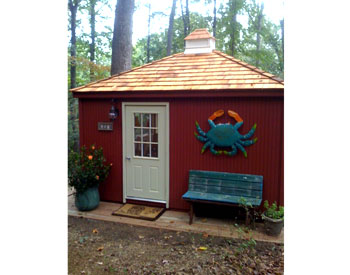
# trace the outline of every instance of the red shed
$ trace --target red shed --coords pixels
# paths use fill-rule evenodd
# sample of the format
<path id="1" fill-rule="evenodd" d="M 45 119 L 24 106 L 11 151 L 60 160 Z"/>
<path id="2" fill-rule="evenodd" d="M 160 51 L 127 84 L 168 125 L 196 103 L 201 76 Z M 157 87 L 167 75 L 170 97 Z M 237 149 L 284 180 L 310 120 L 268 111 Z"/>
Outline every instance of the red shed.
<path id="1" fill-rule="evenodd" d="M 187 210 L 189 205 L 180 197 L 188 190 L 188 174 L 190 169 L 260 175 L 264 176 L 263 189 L 263 200 L 276 201 L 284 205 L 284 155 L 283 151 L 284 129 L 284 82 L 272 75 L 215 49 L 215 38 L 210 35 L 206 29 L 198 29 L 185 38 L 186 42 L 185 52 L 172 55 L 134 69 L 71 90 L 79 101 L 80 145 L 96 144 L 103 147 L 106 158 L 113 164 L 108 180 L 100 186 L 100 195 L 102 200 L 115 202 L 140 201 L 146 204 L 163 203 L 167 208 Z M 209 148 L 201 154 L 202 144 L 194 135 L 196 120 L 205 133 L 209 130 L 208 118 L 216 111 L 221 109 L 225 111 L 224 115 L 215 119 L 215 123 L 236 123 L 232 117 L 228 116 L 228 110 L 234 110 L 244 121 L 239 133 L 247 133 L 256 122 L 257 127 L 253 137 L 259 138 L 256 143 L 246 148 L 247 159 L 240 150 L 233 156 L 212 154 Z M 109 115 L 111 109 L 117 110 L 119 114 L 113 121 Z"/>

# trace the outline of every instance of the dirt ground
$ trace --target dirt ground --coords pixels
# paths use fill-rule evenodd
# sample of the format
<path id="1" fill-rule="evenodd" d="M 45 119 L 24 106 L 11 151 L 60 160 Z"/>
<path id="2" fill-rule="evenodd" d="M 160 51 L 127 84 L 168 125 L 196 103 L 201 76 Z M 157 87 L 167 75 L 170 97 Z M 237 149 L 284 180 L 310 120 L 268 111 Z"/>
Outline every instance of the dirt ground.
<path id="1" fill-rule="evenodd" d="M 240 240 L 209 236 L 205 234 L 200 234 L 163 230 L 102 221 L 98 221 L 84 218 L 68 217 L 68 268 L 69 274 L 283 274 L 284 264 L 284 246 L 279 244 L 256 242 L 250 239 L 245 239 L 245 233 Z"/>

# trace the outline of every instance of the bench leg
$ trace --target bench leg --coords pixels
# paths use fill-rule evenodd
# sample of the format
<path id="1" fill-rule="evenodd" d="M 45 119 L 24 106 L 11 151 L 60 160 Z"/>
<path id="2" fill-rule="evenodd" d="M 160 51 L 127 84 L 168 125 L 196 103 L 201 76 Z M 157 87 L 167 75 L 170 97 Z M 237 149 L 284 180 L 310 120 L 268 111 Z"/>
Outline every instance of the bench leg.
<path id="1" fill-rule="evenodd" d="M 193 203 L 190 203 L 190 207 L 189 218 L 189 223 L 191 226 L 193 219 Z"/>
<path id="2" fill-rule="evenodd" d="M 245 225 L 248 226 L 249 224 L 249 219 L 250 209 L 248 209 L 247 211 L 246 209 L 246 214 Z"/>

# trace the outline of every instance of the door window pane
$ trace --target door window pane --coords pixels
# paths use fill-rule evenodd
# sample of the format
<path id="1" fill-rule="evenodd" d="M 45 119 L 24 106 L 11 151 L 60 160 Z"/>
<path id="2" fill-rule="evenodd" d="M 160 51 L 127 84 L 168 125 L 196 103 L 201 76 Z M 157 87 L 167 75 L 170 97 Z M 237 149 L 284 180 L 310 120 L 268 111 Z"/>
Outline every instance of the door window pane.
<path id="1" fill-rule="evenodd" d="M 141 141 L 141 129 L 139 128 L 135 128 L 134 131 L 134 141 Z"/>
<path id="2" fill-rule="evenodd" d="M 139 113 L 135 113 L 134 116 L 134 126 L 137 127 L 141 127 L 141 114 Z"/>
<path id="3" fill-rule="evenodd" d="M 144 129 L 144 128 L 142 129 L 143 135 L 142 133 L 143 141 L 144 142 L 149 142 L 150 140 L 150 138 L 149 133 L 150 135 L 149 129 Z"/>
<path id="4" fill-rule="evenodd" d="M 142 114 L 142 127 L 150 127 L 150 115 L 148 114 Z"/>
<path id="5" fill-rule="evenodd" d="M 152 128 L 156 128 L 158 124 L 158 120 L 157 122 L 158 118 L 158 115 L 156 114 L 151 114 L 151 126 Z"/>
<path id="6" fill-rule="evenodd" d="M 141 144 L 140 143 L 136 143 L 134 144 L 135 150 L 135 156 L 142 156 L 141 148 Z"/>
<path id="7" fill-rule="evenodd" d="M 152 129 L 151 132 L 151 142 L 158 142 L 158 129 Z"/>
<path id="8" fill-rule="evenodd" d="M 143 156 L 146 157 L 150 157 L 150 144 L 143 144 Z"/>
<path id="9" fill-rule="evenodd" d="M 151 144 L 151 157 L 158 157 L 158 144 Z"/>
<path id="10" fill-rule="evenodd" d="M 134 156 L 142 157 L 146 157 L 158 158 L 158 114 L 146 113 L 134 113 Z"/>

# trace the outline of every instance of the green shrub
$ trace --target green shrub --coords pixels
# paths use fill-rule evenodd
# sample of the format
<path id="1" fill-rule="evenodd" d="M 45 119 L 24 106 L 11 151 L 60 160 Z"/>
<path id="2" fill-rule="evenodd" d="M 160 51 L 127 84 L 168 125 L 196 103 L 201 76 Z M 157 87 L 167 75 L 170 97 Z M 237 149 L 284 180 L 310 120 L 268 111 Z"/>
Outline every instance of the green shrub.
<path id="1" fill-rule="evenodd" d="M 264 213 L 264 215 L 270 218 L 275 219 L 280 219 L 284 218 L 284 208 L 283 206 L 279 206 L 277 211 L 277 205 L 276 201 L 270 205 L 269 204 L 268 200 L 265 200 L 264 204 L 264 208 L 267 210 Z"/>
<path id="2" fill-rule="evenodd" d="M 69 185 L 75 188 L 76 192 L 83 192 L 89 188 L 97 186 L 104 181 L 107 177 L 109 173 L 112 163 L 106 165 L 106 160 L 103 155 L 103 148 L 97 148 L 93 145 L 88 149 L 84 146 L 81 147 L 80 152 L 70 151 L 68 158 L 68 175 Z"/>

